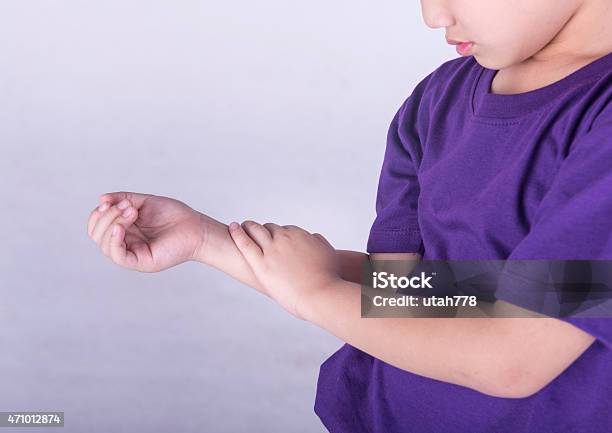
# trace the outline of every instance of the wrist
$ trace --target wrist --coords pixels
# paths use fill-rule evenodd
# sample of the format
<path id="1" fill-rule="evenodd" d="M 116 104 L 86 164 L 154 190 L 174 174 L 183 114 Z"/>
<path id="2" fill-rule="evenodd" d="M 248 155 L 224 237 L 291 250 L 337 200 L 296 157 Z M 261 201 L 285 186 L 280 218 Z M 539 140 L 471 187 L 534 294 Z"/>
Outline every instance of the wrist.
<path id="1" fill-rule="evenodd" d="M 197 236 L 198 239 L 196 245 L 192 254 L 189 261 L 196 261 L 201 263 L 205 263 L 205 258 L 206 246 L 208 242 L 208 236 L 207 225 L 203 213 L 197 212 L 198 217 Z"/>
<path id="2" fill-rule="evenodd" d="M 211 255 L 220 248 L 220 240 L 224 235 L 228 235 L 227 226 L 198 211 L 199 222 L 198 229 L 198 241 L 191 258 L 192 261 L 196 261 L 200 263 L 211 265 L 214 261 L 214 257 Z"/>
<path id="3" fill-rule="evenodd" d="M 231 259 L 232 255 L 237 252 L 233 241 L 229 232 L 228 225 L 222 223 L 204 214 L 199 213 L 199 233 L 197 245 L 192 255 L 191 260 L 225 270 L 227 262 Z"/>

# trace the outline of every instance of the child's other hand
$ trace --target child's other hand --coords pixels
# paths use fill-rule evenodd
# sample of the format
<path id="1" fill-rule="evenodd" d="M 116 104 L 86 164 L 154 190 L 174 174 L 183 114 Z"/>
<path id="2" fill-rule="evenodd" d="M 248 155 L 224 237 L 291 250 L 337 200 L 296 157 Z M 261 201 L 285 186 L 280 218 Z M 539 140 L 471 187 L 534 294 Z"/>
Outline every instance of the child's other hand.
<path id="1" fill-rule="evenodd" d="M 194 259 L 195 252 L 203 242 L 204 232 L 200 218 L 201 214 L 180 201 L 167 197 L 129 192 L 115 192 L 105 194 L 100 197 L 100 205 L 91 212 L 87 226 L 88 234 L 100 247 L 103 253 L 119 266 L 142 272 L 157 272 L 189 260 Z"/>
<path id="2" fill-rule="evenodd" d="M 304 303 L 312 296 L 329 289 L 336 283 L 341 281 L 340 266 L 334 247 L 319 233 L 312 234 L 301 228 L 293 225 L 281 226 L 271 223 L 261 225 L 253 221 L 246 221 L 241 224 L 234 223 L 230 224 L 229 231 L 236 245 L 269 295 L 291 314 L 304 320 L 303 309 Z"/>

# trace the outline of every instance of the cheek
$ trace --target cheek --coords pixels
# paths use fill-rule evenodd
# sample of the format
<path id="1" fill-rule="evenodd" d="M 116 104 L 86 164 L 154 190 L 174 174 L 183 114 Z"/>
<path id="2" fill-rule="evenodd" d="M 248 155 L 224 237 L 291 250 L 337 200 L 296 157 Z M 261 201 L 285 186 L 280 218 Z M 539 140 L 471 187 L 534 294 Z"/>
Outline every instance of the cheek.
<path id="1" fill-rule="evenodd" d="M 549 0 L 544 0 L 536 2 L 532 0 L 515 0 L 511 2 L 492 1 L 482 14 L 478 23 L 481 30 L 479 47 L 475 47 L 474 56 L 483 66 L 493 69 L 502 69 L 522 62 L 540 51 L 548 45 L 565 26 L 575 10 L 572 4 L 573 0 L 555 0 L 556 7 L 552 7 Z"/>
<path id="2" fill-rule="evenodd" d="M 502 2 L 495 0 L 462 0 L 461 8 L 457 8 L 457 22 L 462 31 L 456 31 L 462 36 L 475 42 L 472 52 L 473 56 L 482 66 L 492 69 L 501 69 L 515 63 L 524 50 L 522 46 L 524 38 L 520 36 L 523 29 L 517 26 L 516 12 L 506 1 Z"/>
<path id="3" fill-rule="evenodd" d="M 474 48 L 473 54 L 476 60 L 483 66 L 490 69 L 503 69 L 522 62 L 543 48 L 549 40 L 546 35 L 534 32 L 532 28 L 524 28 L 502 24 L 502 25 L 490 27 L 481 41 L 476 44 Z"/>

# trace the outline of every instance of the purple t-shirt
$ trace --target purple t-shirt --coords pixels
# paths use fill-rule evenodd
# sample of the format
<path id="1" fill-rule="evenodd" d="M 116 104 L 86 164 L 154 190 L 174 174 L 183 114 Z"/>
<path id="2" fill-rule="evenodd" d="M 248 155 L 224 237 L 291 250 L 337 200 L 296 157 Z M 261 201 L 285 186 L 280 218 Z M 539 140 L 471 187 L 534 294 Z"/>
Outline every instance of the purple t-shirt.
<path id="1" fill-rule="evenodd" d="M 377 194 L 376 215 L 367 244 L 367 252 L 419 252 L 428 260 L 533 259 L 562 260 L 612 258 L 612 52 L 552 84 L 525 93 L 506 95 L 489 93 L 496 70 L 481 67 L 472 56 L 448 60 L 418 83 L 396 114 L 390 126 Z M 372 433 L 419 432 L 436 433 L 612 432 L 612 318 L 564 317 L 566 321 L 596 337 L 596 341 L 560 375 L 540 391 L 526 398 L 503 398 L 490 396 L 466 387 L 432 379 L 396 368 L 346 344 L 321 365 L 314 410 L 331 433 Z"/>

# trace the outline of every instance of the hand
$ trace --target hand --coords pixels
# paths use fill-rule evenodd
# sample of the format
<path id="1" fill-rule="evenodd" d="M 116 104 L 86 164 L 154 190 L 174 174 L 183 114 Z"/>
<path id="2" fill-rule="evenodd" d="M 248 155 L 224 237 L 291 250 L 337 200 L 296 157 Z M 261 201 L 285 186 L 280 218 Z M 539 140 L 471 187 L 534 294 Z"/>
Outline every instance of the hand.
<path id="1" fill-rule="evenodd" d="M 340 264 L 334 247 L 319 233 L 312 234 L 301 228 L 293 225 L 281 226 L 271 223 L 261 225 L 253 221 L 245 221 L 241 225 L 235 222 L 230 224 L 229 231 L 236 245 L 257 278 L 265 288 L 268 294 L 290 313 L 304 321 L 304 307 L 309 298 L 329 289 L 340 280 Z"/>
<path id="2" fill-rule="evenodd" d="M 205 231 L 202 224 L 202 215 L 182 202 L 167 197 L 129 192 L 115 192 L 102 195 L 99 206 L 91 212 L 87 226 L 88 234 L 100 247 L 103 253 L 120 266 L 142 272 L 157 272 L 195 258 L 195 253 L 204 241 Z"/>

